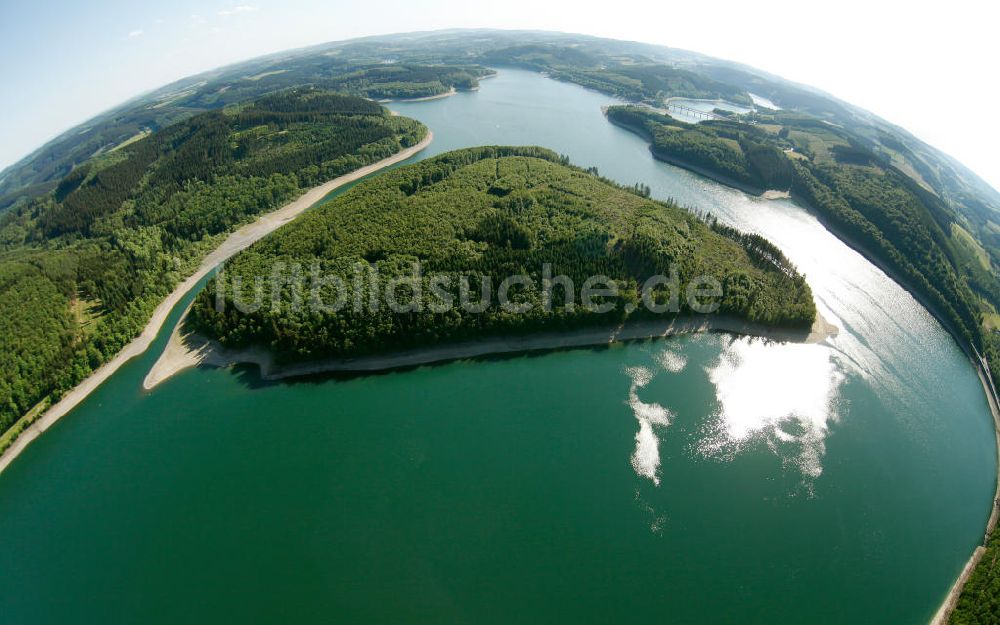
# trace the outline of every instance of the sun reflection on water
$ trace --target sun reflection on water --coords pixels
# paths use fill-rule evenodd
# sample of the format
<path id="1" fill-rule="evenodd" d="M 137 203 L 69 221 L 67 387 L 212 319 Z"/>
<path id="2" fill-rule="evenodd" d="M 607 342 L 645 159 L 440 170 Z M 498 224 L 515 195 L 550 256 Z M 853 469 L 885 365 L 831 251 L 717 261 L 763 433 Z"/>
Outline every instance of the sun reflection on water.
<path id="1" fill-rule="evenodd" d="M 807 484 L 821 475 L 826 436 L 831 422 L 837 418 L 837 393 L 845 377 L 835 358 L 837 351 L 829 344 L 779 343 L 758 338 L 725 336 L 718 338 L 700 337 L 694 340 L 716 340 L 721 349 L 717 360 L 703 368 L 715 389 L 716 407 L 707 417 L 694 452 L 707 458 L 730 460 L 750 442 L 763 442 L 789 467 L 799 471 Z M 660 370 L 670 374 L 680 373 L 687 367 L 688 358 L 675 344 L 656 353 L 653 359 L 655 365 L 626 367 L 625 372 L 631 380 L 627 402 L 640 426 L 635 436 L 635 448 L 630 460 L 636 474 L 660 485 L 660 437 L 676 416 L 667 406 L 641 400 L 638 393 L 649 384 Z"/>
<path id="2" fill-rule="evenodd" d="M 836 417 L 836 394 L 844 378 L 834 359 L 834 351 L 827 346 L 771 342 L 747 337 L 731 338 L 716 363 L 705 369 L 715 387 L 718 407 L 699 445 L 699 452 L 708 457 L 731 457 L 750 441 L 763 440 L 785 461 L 796 466 L 806 479 L 816 479 L 822 472 L 822 462 L 829 425 Z"/>
<path id="3" fill-rule="evenodd" d="M 665 427 L 669 425 L 673 414 L 658 403 L 645 403 L 638 398 L 638 390 L 648 384 L 654 377 L 653 371 L 644 367 L 628 367 L 625 372 L 632 378 L 628 402 L 639 424 L 639 430 L 635 436 L 636 447 L 631 459 L 632 465 L 637 474 L 653 481 L 658 486 L 660 482 L 659 473 L 660 462 L 659 449 L 659 440 L 653 426 Z"/>

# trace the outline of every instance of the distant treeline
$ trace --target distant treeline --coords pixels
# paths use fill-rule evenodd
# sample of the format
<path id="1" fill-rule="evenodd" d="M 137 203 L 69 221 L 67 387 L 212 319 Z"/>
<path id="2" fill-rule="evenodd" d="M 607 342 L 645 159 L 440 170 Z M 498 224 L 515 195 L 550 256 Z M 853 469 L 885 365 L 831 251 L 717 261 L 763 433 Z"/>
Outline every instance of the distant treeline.
<path id="1" fill-rule="evenodd" d="M 669 97 L 680 97 L 728 100 L 737 103 L 750 105 L 752 101 L 743 89 L 709 78 L 703 74 L 658 63 L 613 63 L 601 55 L 594 55 L 578 48 L 549 44 L 527 44 L 490 51 L 481 57 L 483 61 L 490 64 L 519 66 L 548 73 L 552 77 L 633 101 L 659 103 Z"/>

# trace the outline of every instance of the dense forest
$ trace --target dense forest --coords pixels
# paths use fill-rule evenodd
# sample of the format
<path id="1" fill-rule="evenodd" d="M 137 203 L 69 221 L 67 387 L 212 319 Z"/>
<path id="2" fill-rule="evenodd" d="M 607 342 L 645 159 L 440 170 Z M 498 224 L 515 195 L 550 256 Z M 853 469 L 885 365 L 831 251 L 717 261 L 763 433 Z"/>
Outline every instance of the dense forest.
<path id="1" fill-rule="evenodd" d="M 103 115 L 60 137 L 0 175 L 0 211 L 28 198 L 49 193 L 76 165 L 85 163 L 93 157 L 112 152 L 124 145 L 197 114 L 245 103 L 269 94 L 292 88 L 308 87 L 379 100 L 425 97 L 444 93 L 453 88 L 460 90 L 475 89 L 478 79 L 494 72 L 477 65 L 425 65 L 413 63 L 385 63 L 382 59 L 324 57 L 309 59 L 279 69 L 234 67 L 224 80 L 202 80 L 168 86 L 141 101 Z"/>
<path id="2" fill-rule="evenodd" d="M 569 164 L 559 155 L 541 148 L 483 147 L 456 151 L 370 179 L 235 256 L 226 266 L 226 280 L 212 284 L 197 298 L 190 319 L 195 329 L 230 346 L 263 344 L 285 360 L 351 356 L 485 336 L 553 330 L 613 322 L 627 316 L 640 298 L 639 286 L 648 278 L 677 270 L 681 293 L 698 274 L 716 277 L 724 287 L 718 312 L 760 323 L 808 328 L 816 316 L 810 288 L 782 254 L 765 240 L 701 220 L 677 206 L 647 199 L 643 188 L 623 187 Z M 409 274 L 415 260 L 422 264 L 421 287 L 408 286 L 408 297 L 421 302 L 405 313 L 394 312 L 382 305 L 323 310 L 292 305 L 308 294 L 304 283 L 284 280 L 266 290 L 282 289 L 280 303 L 242 311 L 236 303 L 252 301 L 257 277 L 269 277 L 273 267 L 298 264 L 325 277 L 320 299 L 326 303 L 338 299 L 326 279 L 335 275 L 346 285 L 355 281 L 358 266 L 377 275 L 376 293 L 383 293 L 389 283 Z M 578 290 L 592 274 L 610 276 L 619 287 L 612 311 L 602 314 L 581 306 L 567 307 L 565 290 L 554 292 L 555 305 L 543 306 L 541 283 L 546 262 L 554 275 L 568 275 Z M 530 310 L 513 312 L 500 307 L 495 287 L 510 275 L 530 275 L 533 285 L 517 292 L 518 303 L 530 305 Z M 487 304 L 484 311 L 469 311 L 457 305 L 440 308 L 444 292 L 457 303 L 462 276 L 470 276 L 476 304 Z M 430 274 L 454 278 L 437 293 L 429 283 Z M 670 313 L 655 313 L 640 305 L 630 313 L 635 317 Z M 494 285 L 487 300 L 481 300 L 482 284 Z M 374 288 L 367 281 L 362 299 L 367 303 Z M 229 305 L 216 307 L 219 288 Z M 681 302 L 680 314 L 692 314 L 688 304 Z"/>
<path id="3" fill-rule="evenodd" d="M 279 89 L 307 85 L 375 98 L 416 96 L 474 87 L 478 78 L 490 72 L 483 65 L 516 65 L 635 101 L 661 106 L 664 96 L 709 97 L 749 104 L 749 93 L 767 97 L 785 110 L 806 114 L 814 121 L 847 130 L 860 145 L 886 159 L 934 193 L 962 217 L 962 227 L 984 245 L 983 255 L 1000 263 L 1000 194 L 961 164 L 890 123 L 834 97 L 742 65 L 674 48 L 573 34 L 545 32 L 478 30 L 389 35 L 337 42 L 267 56 L 190 77 L 144 95 L 67 132 L 0 174 L 0 210 L 22 198 L 47 194 L 71 168 L 94 155 L 198 113 L 244 102 Z"/>
<path id="4" fill-rule="evenodd" d="M 280 91 L 249 104 L 196 115 L 75 168 L 49 193 L 7 211 L 0 221 L 0 433 L 42 399 L 57 397 L 115 354 L 138 333 L 159 301 L 233 228 L 292 199 L 304 189 L 382 159 L 422 140 L 427 129 L 413 120 L 392 115 L 375 101 L 310 88 Z"/>
<path id="5" fill-rule="evenodd" d="M 177 211 L 170 205 L 133 207 L 125 200 L 129 220 L 113 223 L 108 212 L 124 195 L 144 159 L 155 157 L 147 137 L 207 111 L 234 110 L 260 96 L 292 87 L 309 86 L 373 98 L 416 97 L 476 87 L 480 78 L 494 72 L 485 65 L 525 67 L 637 102 L 659 105 L 668 96 L 721 98 L 746 105 L 752 92 L 769 98 L 785 110 L 759 109 L 753 126 L 737 119 L 692 125 L 662 116 L 655 124 L 642 117 L 651 113 L 622 109 L 612 118 L 647 135 L 659 157 L 687 164 L 749 190 L 790 188 L 825 213 L 829 224 L 878 251 L 878 258 L 934 306 L 959 337 L 985 333 L 976 343 L 992 360 L 1000 354 L 993 344 L 993 328 L 1000 327 L 1000 296 L 995 267 L 1000 260 L 1000 195 L 961 165 L 887 122 L 835 98 L 749 68 L 677 49 L 570 34 L 479 30 L 375 37 L 334 43 L 263 57 L 182 80 L 129 102 L 62 135 L 0 175 L 0 243 L 8 257 L 18 245 L 41 245 L 50 237 L 96 238 L 106 243 L 109 228 L 117 230 L 116 246 L 131 238 L 142 241 L 145 231 L 130 229 L 158 211 Z M 173 225 L 165 237 L 187 237 L 204 227 L 208 214 Z M 99 264 L 74 250 L 67 273 L 90 272 Z M 243 202 L 215 182 L 211 185 L 223 206 Z M 118 293 L 104 292 L 109 300 L 127 299 L 135 288 L 118 287 Z M 267 197 L 247 197 L 253 205 L 272 201 Z M 77 298 L 80 310 L 90 310 L 85 299 Z M 932 240 L 930 253 L 917 249 Z M 276 189 L 290 181 L 274 178 Z M 202 179 L 201 193 L 211 193 Z M 970 318 L 983 316 L 982 326 Z"/>

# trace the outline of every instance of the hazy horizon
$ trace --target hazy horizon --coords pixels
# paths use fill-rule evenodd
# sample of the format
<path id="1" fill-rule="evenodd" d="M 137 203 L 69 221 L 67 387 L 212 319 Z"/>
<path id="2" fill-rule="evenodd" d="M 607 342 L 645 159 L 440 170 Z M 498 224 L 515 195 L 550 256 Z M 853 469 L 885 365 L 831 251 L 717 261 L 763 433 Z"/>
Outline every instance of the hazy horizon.
<path id="1" fill-rule="evenodd" d="M 875 113 L 962 162 L 995 188 L 1000 190 L 1000 166 L 991 151 L 1000 134 L 994 127 L 982 128 L 974 114 L 945 113 L 937 98 L 975 91 L 976 100 L 990 101 L 1000 95 L 1000 87 L 985 80 L 998 50 L 984 20 L 965 22 L 974 5 L 963 1 L 940 7 L 907 7 L 906 29 L 893 29 L 900 21 L 898 11 L 854 1 L 840 4 L 838 12 L 816 18 L 790 2 L 715 4 L 713 14 L 729 18 L 707 20 L 697 7 L 632 6 L 628 15 L 598 11 L 595 5 L 561 2 L 537 6 L 519 0 L 501 7 L 471 7 L 453 0 L 416 4 L 390 0 L 376 14 L 359 14 L 342 2 L 319 4 L 309 0 L 290 0 L 279 5 L 271 0 L 243 4 L 182 0 L 171 5 L 134 6 L 121 0 L 99 0 L 84 7 L 62 0 L 29 5 L 0 7 L 0 48 L 7 58 L 32 59 L 0 68 L 0 81 L 16 94 L 33 94 L 35 98 L 11 97 L 0 100 L 0 113 L 6 121 L 0 139 L 0 172 L 66 131 L 137 96 L 189 76 L 275 52 L 366 36 L 462 28 L 556 31 L 634 41 L 688 50 L 748 65 L 819 89 Z M 636 13 L 651 16 L 648 20 L 634 20 Z M 891 51 L 881 45 L 891 36 Z"/>

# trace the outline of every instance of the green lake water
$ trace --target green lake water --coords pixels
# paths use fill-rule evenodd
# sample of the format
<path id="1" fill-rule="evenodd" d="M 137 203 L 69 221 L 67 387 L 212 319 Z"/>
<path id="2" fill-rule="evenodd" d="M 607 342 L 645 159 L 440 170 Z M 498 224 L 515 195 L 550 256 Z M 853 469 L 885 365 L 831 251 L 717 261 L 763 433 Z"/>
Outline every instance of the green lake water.
<path id="1" fill-rule="evenodd" d="M 975 371 L 940 326 L 897 285 L 823 229 L 810 214 L 786 201 L 761 201 L 651 159 L 644 141 L 606 122 L 600 112 L 608 97 L 522 71 L 504 70 L 474 93 L 391 107 L 428 124 L 436 139 L 423 157 L 468 145 L 532 143 L 549 147 L 622 182 L 650 184 L 656 197 L 670 197 L 773 239 L 806 274 L 822 312 L 842 333 L 821 346 L 781 345 L 723 335 L 683 337 L 618 346 L 454 363 L 363 377 L 263 384 L 253 369 L 186 371 L 149 393 L 140 386 L 179 314 L 180 306 L 152 349 L 126 366 L 25 451 L 0 477 L 0 624 L 72 623 L 633 623 L 926 623 L 981 536 L 995 487 L 996 461 L 992 424 Z"/>

